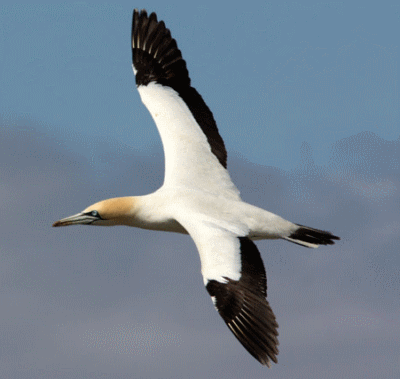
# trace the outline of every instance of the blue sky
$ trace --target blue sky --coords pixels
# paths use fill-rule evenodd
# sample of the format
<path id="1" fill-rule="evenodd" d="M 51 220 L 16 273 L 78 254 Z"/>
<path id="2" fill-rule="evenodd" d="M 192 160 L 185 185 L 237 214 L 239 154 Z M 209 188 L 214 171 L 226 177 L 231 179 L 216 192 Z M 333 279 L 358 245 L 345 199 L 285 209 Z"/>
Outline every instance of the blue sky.
<path id="1" fill-rule="evenodd" d="M 3 3 L 0 16 L 1 48 L 0 208 L 1 230 L 0 246 L 1 310 L 0 366 L 9 378 L 118 378 L 195 377 L 348 378 L 397 377 L 400 372 L 399 238 L 400 128 L 398 81 L 400 6 L 395 2 L 249 2 L 240 6 L 211 2 L 151 1 L 136 3 L 122 1 L 111 4 L 86 2 L 64 3 Z M 228 167 L 245 200 L 296 222 L 332 231 L 343 239 L 333 247 L 310 250 L 280 241 L 258 243 L 267 270 L 269 299 L 280 324 L 280 363 L 268 372 L 243 350 L 217 315 L 203 287 L 197 253 L 190 238 L 125 228 L 80 228 L 50 229 L 51 223 L 106 197 L 147 194 L 162 184 L 163 166 L 162 146 L 154 124 L 136 91 L 131 65 L 130 38 L 131 16 L 133 7 L 155 11 L 171 31 L 187 63 L 192 82 L 212 110 L 228 150 Z"/>

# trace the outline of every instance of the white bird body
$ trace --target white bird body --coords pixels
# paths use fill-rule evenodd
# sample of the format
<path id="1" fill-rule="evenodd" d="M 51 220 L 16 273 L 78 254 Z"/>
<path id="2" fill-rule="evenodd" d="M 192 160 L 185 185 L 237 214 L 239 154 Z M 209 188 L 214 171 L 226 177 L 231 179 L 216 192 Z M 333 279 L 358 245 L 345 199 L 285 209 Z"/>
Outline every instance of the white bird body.
<path id="1" fill-rule="evenodd" d="M 299 227 L 295 224 L 288 221 L 275 214 L 240 200 L 234 200 L 196 189 L 184 188 L 171 188 L 163 186 L 153 193 L 147 195 L 108 199 L 86 208 L 83 212 L 102 209 L 101 214 L 110 221 L 106 226 L 123 225 L 151 230 L 188 234 L 187 230 L 188 226 L 184 227 L 185 215 L 189 215 L 197 223 L 202 222 L 212 224 L 241 236 L 246 236 L 253 240 L 286 238 Z M 112 218 L 111 212 L 107 209 L 126 210 L 125 217 Z M 182 225 L 177 222 L 182 219 Z M 100 226 L 105 225 L 101 222 Z"/>
<path id="2" fill-rule="evenodd" d="M 155 192 L 144 196 L 131 196 L 104 200 L 87 207 L 84 211 L 56 222 L 53 226 L 64 226 L 78 224 L 106 226 L 123 225 L 151 230 L 190 234 L 199 252 L 204 283 L 218 312 L 236 337 L 249 352 L 264 365 L 270 366 L 270 359 L 277 364 L 278 324 L 266 298 L 266 274 L 260 254 L 252 240 L 265 239 L 283 239 L 308 247 L 331 244 L 339 238 L 328 232 L 299 225 L 286 220 L 277 215 L 242 201 L 238 190 L 232 181 L 226 167 L 227 153 L 212 114 L 197 91 L 191 86 L 186 64 L 163 21 L 158 22 L 155 14 L 147 15 L 146 11 L 133 11 L 132 33 L 132 46 L 133 68 L 139 93 L 143 102 L 152 116 L 160 133 L 165 155 L 165 174 L 163 186 Z"/>

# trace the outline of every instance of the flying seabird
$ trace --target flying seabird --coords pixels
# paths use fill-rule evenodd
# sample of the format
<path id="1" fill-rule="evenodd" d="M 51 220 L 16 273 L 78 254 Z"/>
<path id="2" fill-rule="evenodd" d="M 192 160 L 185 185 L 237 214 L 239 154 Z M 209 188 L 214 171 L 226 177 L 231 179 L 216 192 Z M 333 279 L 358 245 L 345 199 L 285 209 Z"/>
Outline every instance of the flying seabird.
<path id="1" fill-rule="evenodd" d="M 272 213 L 242 201 L 238 190 L 233 183 L 227 170 L 227 154 L 224 143 L 219 133 L 212 113 L 197 90 L 192 87 L 187 68 L 175 41 L 163 21 L 158 21 L 155 13 L 148 15 L 145 10 L 139 11 L 135 9 L 133 13 L 132 32 L 132 48 L 133 68 L 140 97 L 154 119 L 161 137 L 165 156 L 165 175 L 163 185 L 155 192 L 144 196 L 112 198 L 91 205 L 81 212 L 55 222 L 54 227 L 80 224 L 105 226 L 122 225 L 191 235 L 199 252 L 204 283 L 216 309 L 229 328 L 247 351 L 263 365 L 271 366 L 270 360 L 277 363 L 278 347 L 278 323 L 266 298 L 267 292 L 266 272 L 259 251 L 253 241 L 261 239 L 283 239 L 310 248 L 332 244 L 340 238 L 328 232 L 292 223 Z"/>

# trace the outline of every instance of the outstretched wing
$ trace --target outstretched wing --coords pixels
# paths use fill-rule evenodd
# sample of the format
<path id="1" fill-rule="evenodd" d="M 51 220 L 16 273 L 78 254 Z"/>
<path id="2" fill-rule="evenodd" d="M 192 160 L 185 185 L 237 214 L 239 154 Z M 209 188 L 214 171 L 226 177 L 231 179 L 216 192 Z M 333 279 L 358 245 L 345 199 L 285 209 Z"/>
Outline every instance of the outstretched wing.
<path id="1" fill-rule="evenodd" d="M 192 237 L 198 249 L 200 255 L 203 279 L 207 290 L 211 297 L 215 307 L 222 318 L 239 341 L 251 355 L 264 365 L 271 366 L 271 361 L 277 363 L 278 347 L 278 325 L 274 314 L 266 298 L 267 292 L 267 286 L 265 269 L 259 252 L 255 244 L 248 237 L 240 237 L 235 233 L 210 222 L 201 222 L 179 218 L 179 221 Z"/>
<path id="2" fill-rule="evenodd" d="M 213 115 L 198 92 L 190 84 L 190 80 L 186 64 L 176 43 L 163 21 L 158 22 L 156 14 L 147 15 L 145 10 L 140 11 L 134 10 L 132 26 L 132 49 L 133 67 L 136 77 L 136 82 L 140 96 L 155 121 L 163 143 L 165 158 L 165 186 L 181 186 L 202 189 L 231 198 L 239 198 L 239 192 L 231 180 L 226 167 L 227 155 L 224 143 L 218 131 Z"/>

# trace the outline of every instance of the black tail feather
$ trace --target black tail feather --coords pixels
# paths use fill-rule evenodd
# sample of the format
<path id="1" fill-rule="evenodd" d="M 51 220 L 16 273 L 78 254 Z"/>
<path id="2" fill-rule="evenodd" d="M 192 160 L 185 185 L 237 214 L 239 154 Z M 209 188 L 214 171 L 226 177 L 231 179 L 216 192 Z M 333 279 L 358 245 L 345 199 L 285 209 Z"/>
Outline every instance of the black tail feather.
<path id="1" fill-rule="evenodd" d="M 336 242 L 333 240 L 340 240 L 340 238 L 334 235 L 330 232 L 316 229 L 308 227 L 301 225 L 297 225 L 299 228 L 288 237 L 287 236 L 287 240 L 300 245 L 310 247 L 316 247 L 319 245 L 332 245 Z M 311 243 L 311 246 L 307 245 Z"/>

